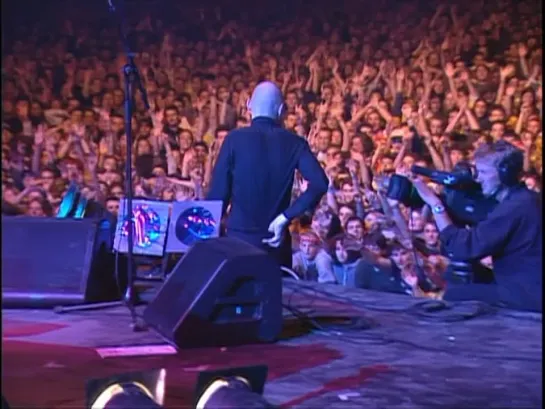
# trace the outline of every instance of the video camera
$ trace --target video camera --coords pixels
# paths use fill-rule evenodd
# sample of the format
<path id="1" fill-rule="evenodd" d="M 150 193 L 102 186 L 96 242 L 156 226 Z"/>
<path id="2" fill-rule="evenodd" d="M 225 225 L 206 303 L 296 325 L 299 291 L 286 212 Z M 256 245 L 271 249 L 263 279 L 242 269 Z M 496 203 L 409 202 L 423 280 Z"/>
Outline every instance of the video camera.
<path id="1" fill-rule="evenodd" d="M 493 199 L 485 197 L 482 192 L 480 184 L 475 181 L 472 170 L 469 164 L 462 162 L 455 166 L 452 172 L 439 171 L 417 166 L 412 166 L 411 170 L 414 174 L 425 176 L 435 183 L 444 186 L 440 197 L 449 215 L 455 224 L 461 226 L 474 225 L 485 218 L 497 202 Z M 395 174 L 390 179 L 386 194 L 388 198 L 396 200 L 411 208 L 420 208 L 425 204 L 408 178 L 404 176 Z"/>

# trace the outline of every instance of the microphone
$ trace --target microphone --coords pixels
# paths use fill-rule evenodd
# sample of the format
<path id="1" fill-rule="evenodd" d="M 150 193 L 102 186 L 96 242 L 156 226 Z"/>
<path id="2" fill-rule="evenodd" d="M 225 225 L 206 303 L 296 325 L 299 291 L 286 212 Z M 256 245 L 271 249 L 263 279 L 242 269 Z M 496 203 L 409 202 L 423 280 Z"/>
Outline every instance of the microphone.
<path id="1" fill-rule="evenodd" d="M 115 6 L 113 2 L 113 0 L 108 0 L 108 5 L 109 9 L 111 12 L 115 12 L 116 10 Z"/>

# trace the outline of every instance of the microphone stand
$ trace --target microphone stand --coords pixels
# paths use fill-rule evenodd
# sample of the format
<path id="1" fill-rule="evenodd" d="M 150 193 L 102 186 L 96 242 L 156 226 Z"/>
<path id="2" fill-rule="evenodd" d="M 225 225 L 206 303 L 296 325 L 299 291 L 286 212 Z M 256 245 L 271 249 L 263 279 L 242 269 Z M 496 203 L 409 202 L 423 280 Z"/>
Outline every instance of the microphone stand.
<path id="1" fill-rule="evenodd" d="M 132 153 L 133 138 L 132 133 L 132 120 L 134 105 L 134 87 L 136 86 L 140 92 L 146 109 L 150 109 L 146 91 L 142 84 L 139 72 L 134 60 L 134 53 L 131 52 L 128 39 L 125 16 L 117 10 L 112 0 L 108 0 L 109 10 L 113 14 L 119 16 L 119 26 L 127 60 L 123 68 L 125 97 L 124 102 L 124 114 L 126 141 L 125 192 L 125 216 L 128 223 L 127 252 L 127 287 L 122 301 L 89 304 L 85 305 L 62 307 L 56 307 L 55 312 L 59 313 L 115 307 L 123 304 L 130 310 L 132 322 L 131 327 L 135 332 L 147 330 L 145 324 L 139 322 L 135 308 L 136 298 L 134 283 L 135 274 L 133 253 L 134 235 L 134 221 L 132 208 L 133 198 Z"/>
<path id="2" fill-rule="evenodd" d="M 125 194 L 125 217 L 127 217 L 128 226 L 127 249 L 127 287 L 123 300 L 131 312 L 133 327 L 135 331 L 140 329 L 135 309 L 136 297 L 134 286 L 134 279 L 135 273 L 133 252 L 134 240 L 133 196 L 132 159 L 132 147 L 133 143 L 132 132 L 132 119 L 134 103 L 134 84 L 138 86 L 146 104 L 145 92 L 141 83 L 139 74 L 132 55 L 127 54 L 127 62 L 123 68 L 125 84 L 125 127 L 126 139 Z"/>

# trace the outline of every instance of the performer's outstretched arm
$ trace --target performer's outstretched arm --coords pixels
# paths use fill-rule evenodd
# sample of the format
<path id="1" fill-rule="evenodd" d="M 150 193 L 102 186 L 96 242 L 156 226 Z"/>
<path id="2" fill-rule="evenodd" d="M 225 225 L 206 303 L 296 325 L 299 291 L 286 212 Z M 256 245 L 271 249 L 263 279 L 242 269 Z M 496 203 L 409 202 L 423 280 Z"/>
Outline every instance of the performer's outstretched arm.
<path id="1" fill-rule="evenodd" d="M 306 190 L 284 213 L 285 217 L 289 220 L 300 216 L 305 212 L 312 209 L 318 204 L 322 197 L 327 192 L 328 184 L 328 180 L 326 175 L 320 164 L 309 148 L 308 143 L 304 141 L 304 145 L 299 156 L 297 167 L 304 179 L 308 181 L 308 186 Z"/>

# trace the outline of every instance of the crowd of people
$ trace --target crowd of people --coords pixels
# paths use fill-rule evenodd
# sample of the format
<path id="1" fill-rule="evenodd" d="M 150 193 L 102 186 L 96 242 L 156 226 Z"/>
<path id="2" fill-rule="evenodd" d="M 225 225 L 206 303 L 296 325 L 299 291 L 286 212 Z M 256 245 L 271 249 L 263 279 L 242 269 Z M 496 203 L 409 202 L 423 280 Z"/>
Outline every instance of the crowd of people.
<path id="1" fill-rule="evenodd" d="M 132 124 L 134 196 L 174 201 L 204 198 L 217 155 L 229 130 L 249 125 L 247 101 L 258 81 L 276 81 L 285 96 L 284 126 L 306 139 L 329 177 L 329 190 L 315 212 L 291 224 L 290 229 L 294 238 L 293 270 L 303 279 L 415 295 L 434 296 L 422 284 L 422 271 L 431 288 L 442 289 L 446 272 L 463 270 L 463 265 L 441 253 L 438 231 L 428 209 L 393 208 L 384 194 L 391 174 L 407 174 L 413 164 L 449 172 L 460 161 L 470 161 L 478 145 L 504 139 L 524 151 L 524 181 L 529 189 L 540 191 L 542 174 L 542 55 L 540 2 L 503 0 L 495 2 L 471 1 L 437 3 L 432 7 L 416 0 L 404 2 L 348 2 L 340 7 L 330 2 L 314 8 L 301 1 L 273 6 L 245 3 L 240 14 L 228 6 L 204 7 L 168 1 L 151 11 L 135 8 L 129 12 L 130 40 L 151 107 L 147 111 L 140 93 L 136 92 Z M 3 213 L 53 217 L 70 183 L 78 183 L 84 196 L 103 204 L 106 209 L 116 215 L 125 190 L 124 177 L 125 148 L 123 66 L 126 60 L 115 21 L 104 18 L 94 3 L 41 18 L 16 26 L 4 42 L 2 73 L 3 78 L 2 183 Z M 294 198 L 306 189 L 306 180 L 295 174 Z M 486 258 L 475 262 L 484 269 L 492 267 Z"/>

